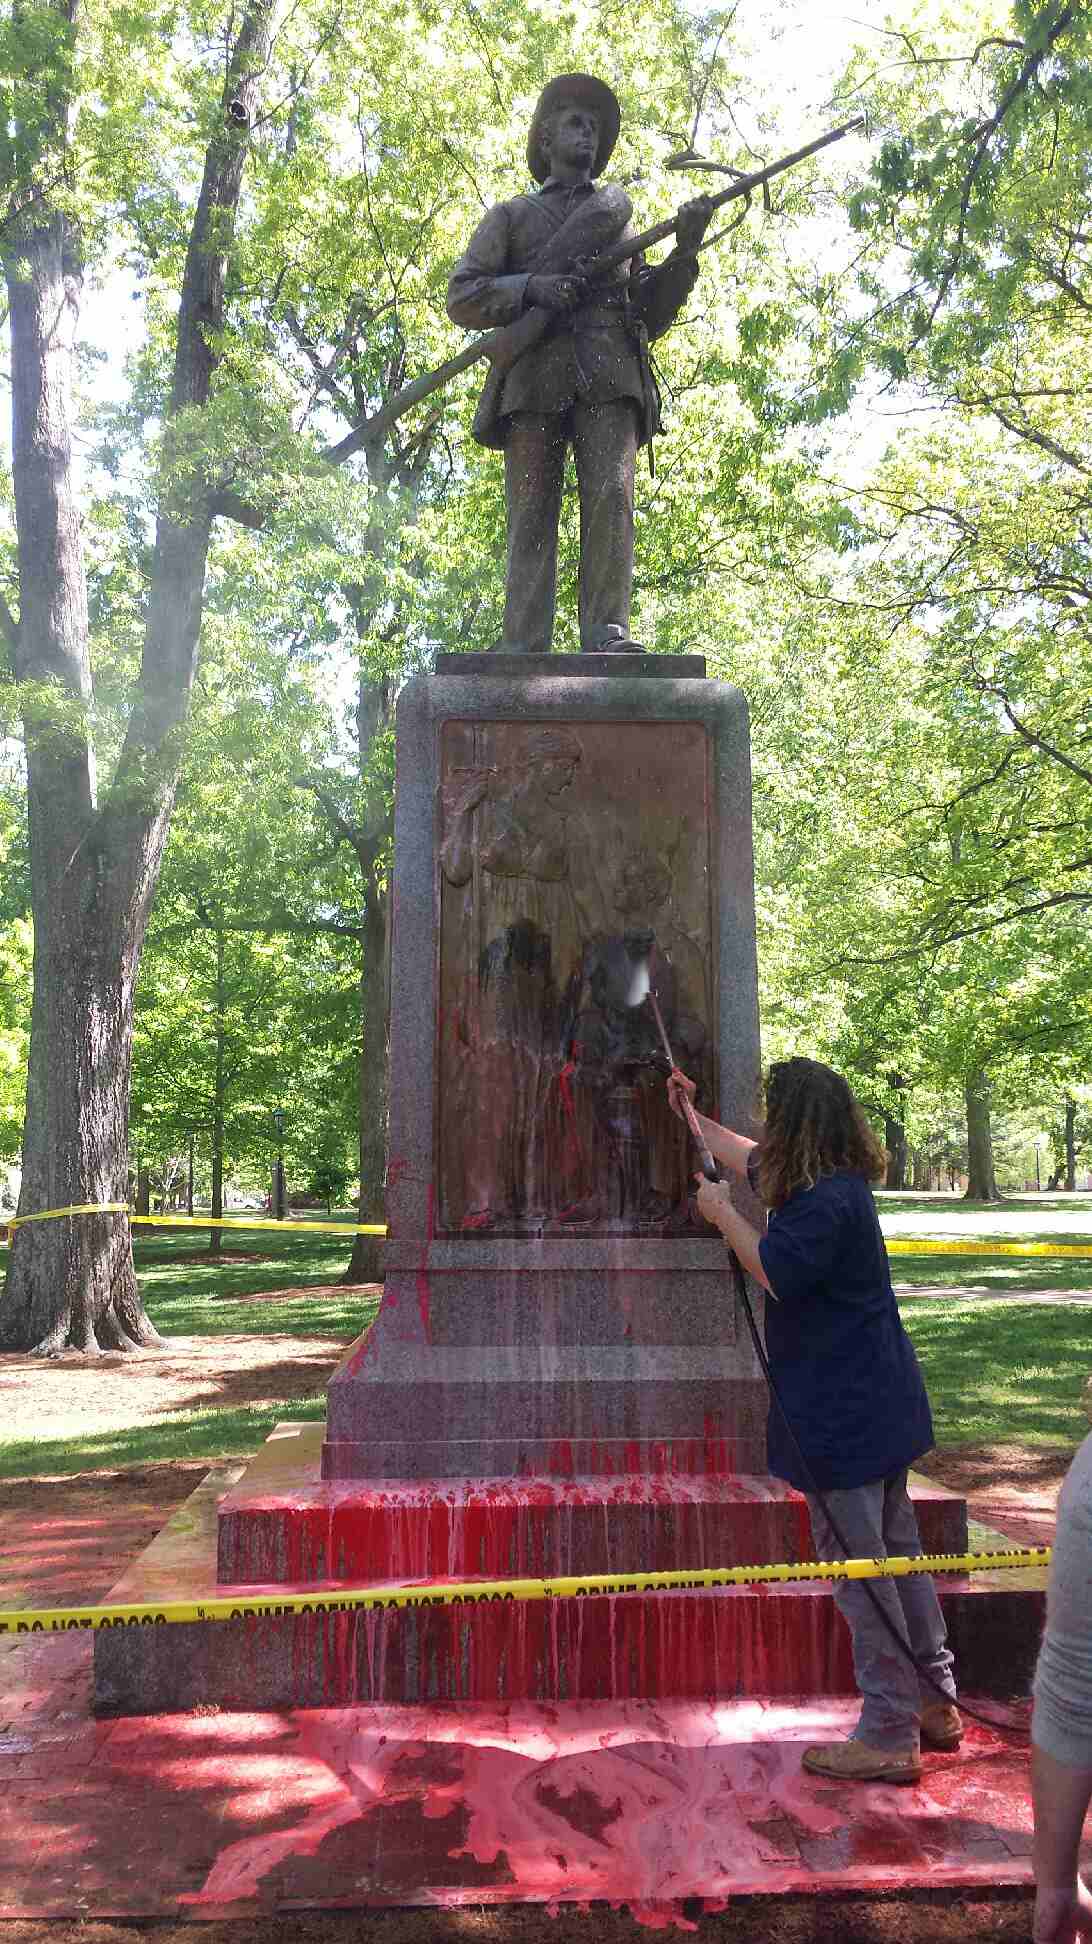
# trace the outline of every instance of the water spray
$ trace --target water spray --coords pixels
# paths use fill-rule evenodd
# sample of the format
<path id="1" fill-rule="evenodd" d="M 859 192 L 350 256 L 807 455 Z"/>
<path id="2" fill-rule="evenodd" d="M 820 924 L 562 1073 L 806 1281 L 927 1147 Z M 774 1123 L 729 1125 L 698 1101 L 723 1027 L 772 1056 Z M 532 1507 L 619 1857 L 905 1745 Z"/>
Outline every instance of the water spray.
<path id="1" fill-rule="evenodd" d="M 646 933 L 639 940 L 641 949 L 635 953 L 632 946 L 637 940 L 627 941 L 632 968 L 624 1004 L 633 1010 L 648 1002 L 652 1010 L 663 1051 L 672 1073 L 678 1070 L 652 979 L 651 967 L 656 948 L 654 935 Z M 680 1090 L 684 1119 L 696 1147 L 700 1169 L 707 1180 L 718 1183 L 722 1178 L 721 1172 L 705 1140 L 698 1117 L 684 1089 Z"/>

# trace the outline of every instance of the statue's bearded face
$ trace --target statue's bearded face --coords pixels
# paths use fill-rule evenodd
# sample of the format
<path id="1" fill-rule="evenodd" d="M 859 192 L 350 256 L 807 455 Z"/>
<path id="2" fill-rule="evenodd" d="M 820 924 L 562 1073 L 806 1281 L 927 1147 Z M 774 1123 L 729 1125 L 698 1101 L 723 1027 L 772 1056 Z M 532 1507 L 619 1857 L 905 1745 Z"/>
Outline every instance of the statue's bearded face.
<path id="1" fill-rule="evenodd" d="M 552 167 L 560 163 L 569 168 L 585 169 L 590 173 L 598 152 L 599 122 L 595 112 L 574 102 L 563 102 L 548 119 L 542 138 L 542 145 Z"/>

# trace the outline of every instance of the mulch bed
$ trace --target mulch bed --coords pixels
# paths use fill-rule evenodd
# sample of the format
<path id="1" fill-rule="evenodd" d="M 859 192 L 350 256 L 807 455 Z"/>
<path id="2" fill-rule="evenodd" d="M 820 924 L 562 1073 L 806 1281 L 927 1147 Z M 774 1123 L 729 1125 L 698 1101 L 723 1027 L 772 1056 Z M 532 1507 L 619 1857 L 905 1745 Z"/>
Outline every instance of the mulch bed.
<path id="1" fill-rule="evenodd" d="M 450 1910 L 331 1911 L 195 1924 L 150 1920 L 123 1923 L 0 1922 L 0 1944 L 131 1944 L 134 1934 L 150 1933 L 158 1944 L 639 1944 L 653 1932 L 680 1939 L 686 1934 L 722 1944 L 964 1944 L 1029 1944 L 1031 1901 L 1029 1893 L 1008 1891 L 991 1900 L 967 1900 L 955 1894 L 922 1893 L 878 1898 L 843 1897 L 739 1901 L 714 1914 L 704 1915 L 696 1905 L 684 1906 L 678 1927 L 665 1911 L 637 1917 L 602 1905 L 480 1907 L 464 1906 Z"/>
<path id="2" fill-rule="evenodd" d="M 1054 1446 L 988 1443 L 938 1448 L 915 1467 L 936 1483 L 966 1497 L 971 1517 L 1004 1533 L 1018 1544 L 1039 1545 L 1052 1543 L 1058 1493 L 1072 1458 L 1072 1449 Z"/>

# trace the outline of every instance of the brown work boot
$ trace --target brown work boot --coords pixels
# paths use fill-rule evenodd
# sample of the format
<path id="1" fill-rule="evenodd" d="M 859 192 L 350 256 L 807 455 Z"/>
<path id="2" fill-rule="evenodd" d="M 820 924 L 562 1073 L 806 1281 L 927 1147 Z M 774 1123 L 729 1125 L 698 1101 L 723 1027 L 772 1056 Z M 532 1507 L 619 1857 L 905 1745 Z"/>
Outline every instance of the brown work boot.
<path id="1" fill-rule="evenodd" d="M 922 1742 L 934 1750 L 953 1750 L 959 1748 L 963 1730 L 962 1720 L 958 1709 L 952 1702 L 938 1702 L 925 1706 L 921 1715 L 920 1732 Z"/>
<path id="2" fill-rule="evenodd" d="M 858 1741 L 849 1740 L 840 1743 L 811 1746 L 804 1750 L 802 1765 L 807 1772 L 830 1779 L 915 1784 L 921 1779 L 921 1765 L 919 1756 L 910 1750 L 878 1750 Z"/>

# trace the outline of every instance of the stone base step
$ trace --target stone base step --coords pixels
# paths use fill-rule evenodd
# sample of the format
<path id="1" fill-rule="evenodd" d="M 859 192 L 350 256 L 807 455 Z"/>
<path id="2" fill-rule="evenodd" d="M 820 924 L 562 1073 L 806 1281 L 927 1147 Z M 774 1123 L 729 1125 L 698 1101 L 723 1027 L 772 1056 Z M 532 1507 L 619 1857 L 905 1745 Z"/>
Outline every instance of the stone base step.
<path id="1" fill-rule="evenodd" d="M 109 1629 L 94 1633 L 95 1710 L 106 1715 L 175 1712 L 211 1705 L 240 1709 L 457 1701 L 703 1698 L 844 1694 L 853 1691 L 847 1634 L 826 1586 L 821 1583 L 456 1607 L 429 1605 L 378 1612 L 336 1610 L 341 1586 L 329 1583 L 329 1613 L 244 1618 L 257 1587 L 239 1587 L 240 1621 Z M 1025 1690 L 1030 1680 L 1043 1618 L 1045 1574 L 1001 1571 L 946 1578 L 939 1585 L 963 1686 L 1005 1697 Z M 118 1603 L 208 1598 L 231 1590 L 215 1580 L 216 1503 L 239 1474 L 211 1473 L 110 1594 Z M 293 1589 L 282 1583 L 263 1590 L 288 1596 Z"/>
<path id="2" fill-rule="evenodd" d="M 238 1623 L 108 1630 L 95 1634 L 96 1708 L 101 1713 L 178 1712 L 210 1704 L 236 1709 L 462 1702 L 708 1699 L 850 1694 L 854 1691 L 848 1635 L 826 1587 L 798 1585 L 453 1607 L 425 1605 L 382 1612 L 337 1611 L 339 1587 L 331 1585 L 329 1612 L 245 1618 L 248 1589 L 240 1589 Z M 941 1585 L 941 1597 L 961 1679 L 1004 1698 L 1027 1690 L 1042 1622 L 1042 1590 L 976 1584 L 981 1574 Z"/>
<path id="3" fill-rule="evenodd" d="M 342 1580 L 357 1584 L 381 1580 L 476 1576 L 495 1578 L 659 1571 L 743 1563 L 796 1562 L 810 1557 L 812 1531 L 803 1497 L 773 1477 L 626 1473 L 608 1476 L 329 1481 L 320 1476 L 322 1425 L 280 1425 L 219 1507 L 217 1578 L 229 1584 Z M 963 1498 L 917 1480 L 912 1491 L 926 1551 L 953 1554 L 967 1550 L 966 1506 Z"/>

